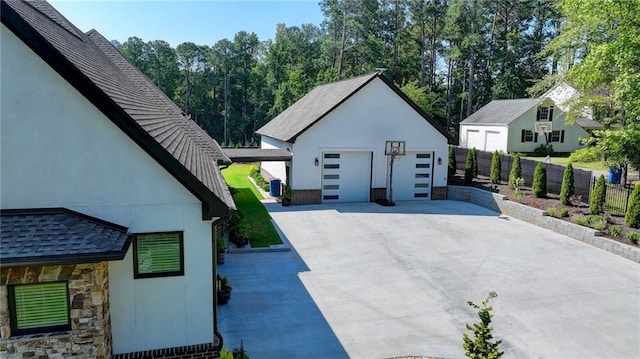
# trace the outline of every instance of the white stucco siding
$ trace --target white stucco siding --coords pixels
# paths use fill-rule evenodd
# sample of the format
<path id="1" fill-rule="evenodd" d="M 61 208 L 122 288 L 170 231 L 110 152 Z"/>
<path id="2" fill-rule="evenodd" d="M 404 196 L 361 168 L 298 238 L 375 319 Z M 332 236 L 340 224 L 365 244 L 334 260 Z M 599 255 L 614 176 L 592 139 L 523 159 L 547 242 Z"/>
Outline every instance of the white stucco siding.
<path id="1" fill-rule="evenodd" d="M 372 188 L 385 188 L 387 179 L 387 158 L 384 154 L 385 140 L 406 140 L 406 151 L 435 152 L 435 158 L 442 157 L 443 163 L 434 169 L 434 186 L 445 186 L 447 173 L 446 162 L 448 148 L 447 139 L 407 104 L 391 89 L 379 79 L 374 80 L 299 136 L 293 146 L 293 164 L 292 169 L 293 189 L 319 189 L 321 185 L 321 166 L 314 166 L 315 158 L 321 159 L 322 152 L 333 151 L 343 152 L 348 151 L 373 152 L 372 175 Z"/>
<path id="2" fill-rule="evenodd" d="M 180 277 L 134 280 L 131 248 L 123 261 L 111 262 L 109 267 L 111 319 L 115 353 L 210 342 L 212 337 L 211 221 L 201 221 L 201 202 L 16 37 L 2 25 L 0 120 L 0 202 L 3 209 L 20 208 L 64 207 L 128 227 L 133 232 L 184 231 L 185 275 Z"/>
<path id="3" fill-rule="evenodd" d="M 261 168 L 276 178 L 280 179 L 283 183 L 287 181 L 286 174 L 286 163 L 283 161 L 262 161 L 261 164 Z M 267 136 L 261 136 L 261 149 L 288 149 L 291 151 L 293 145 Z"/>
<path id="4" fill-rule="evenodd" d="M 471 148 L 475 147 L 477 150 L 507 152 L 508 130 L 506 126 L 484 125 L 480 125 L 468 124 L 470 125 L 460 124 L 460 147 L 467 148 Z"/>

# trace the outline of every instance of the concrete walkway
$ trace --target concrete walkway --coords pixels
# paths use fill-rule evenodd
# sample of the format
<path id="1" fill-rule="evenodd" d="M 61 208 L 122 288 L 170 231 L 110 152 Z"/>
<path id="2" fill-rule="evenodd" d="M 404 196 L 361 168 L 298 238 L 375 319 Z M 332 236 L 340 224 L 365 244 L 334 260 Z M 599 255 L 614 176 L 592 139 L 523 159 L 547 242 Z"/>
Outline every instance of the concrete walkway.
<path id="1" fill-rule="evenodd" d="M 251 358 L 386 358 L 409 355 L 426 355 L 455 358 L 465 357 L 461 339 L 467 323 L 476 322 L 476 314 L 465 302 L 472 300 L 478 303 L 492 290 L 499 294 L 493 302 L 495 335 L 504 340 L 502 347 L 507 358 L 640 358 L 640 265 L 569 238 L 464 202 L 433 201 L 418 203 L 403 202 L 395 207 L 383 207 L 370 203 L 284 207 L 268 203 L 267 208 L 295 250 L 291 252 L 231 254 L 219 271 L 229 276 L 234 291 L 230 304 L 219 311 L 221 330 L 229 347 L 233 347 L 241 335 Z"/>

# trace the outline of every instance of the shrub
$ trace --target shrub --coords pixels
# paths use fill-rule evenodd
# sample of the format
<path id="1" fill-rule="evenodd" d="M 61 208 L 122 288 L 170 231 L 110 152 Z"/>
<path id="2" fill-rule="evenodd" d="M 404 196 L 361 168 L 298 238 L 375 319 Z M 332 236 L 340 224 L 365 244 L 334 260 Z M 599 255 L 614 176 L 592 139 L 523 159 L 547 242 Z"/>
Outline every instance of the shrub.
<path id="1" fill-rule="evenodd" d="M 559 212 L 560 217 L 561 217 L 565 218 L 569 216 L 569 210 L 566 208 L 561 208 Z"/>
<path id="2" fill-rule="evenodd" d="M 473 178 L 476 178 L 478 175 L 478 168 L 477 151 L 475 147 L 471 149 L 472 153 L 472 159 L 473 163 L 472 164 L 473 174 Z"/>
<path id="3" fill-rule="evenodd" d="M 520 154 L 516 154 L 513 162 L 508 181 L 509 188 L 510 187 L 515 190 L 517 185 L 516 184 L 516 180 L 522 178 L 522 174 L 521 163 Z"/>
<path id="4" fill-rule="evenodd" d="M 493 153 L 492 158 L 492 160 L 490 174 L 490 179 L 492 183 L 497 184 L 501 181 L 501 161 L 500 156 L 497 150 Z"/>
<path id="5" fill-rule="evenodd" d="M 450 145 L 448 152 L 448 174 L 449 178 L 453 178 L 455 176 L 457 168 L 456 162 L 455 151 L 455 147 L 451 146 Z"/>
<path id="6" fill-rule="evenodd" d="M 573 221 L 577 224 L 583 226 L 589 226 L 589 221 L 585 215 L 580 214 L 573 217 Z"/>
<path id="7" fill-rule="evenodd" d="M 556 208 L 551 207 L 546 209 L 547 214 L 552 217 L 559 217 L 559 210 Z"/>
<path id="8" fill-rule="evenodd" d="M 561 189 L 559 197 L 562 204 L 567 205 L 571 205 L 571 198 L 574 194 L 574 173 L 572 163 L 569 163 L 565 169 L 563 175 Z"/>
<path id="9" fill-rule="evenodd" d="M 627 237 L 632 243 L 637 244 L 639 244 L 638 243 L 640 239 L 640 233 L 631 231 L 626 233 Z"/>
<path id="10" fill-rule="evenodd" d="M 466 328 L 474 333 L 471 339 L 467 333 L 463 333 L 463 346 L 465 350 L 465 355 L 470 358 L 499 358 L 505 353 L 498 350 L 502 340 L 494 341 L 492 333 L 493 329 L 491 325 L 491 319 L 493 316 L 491 313 L 493 307 L 488 305 L 489 301 L 498 295 L 494 292 L 490 292 L 487 298 L 479 305 L 468 300 L 468 305 L 478 310 L 477 314 L 480 319 L 480 322 L 472 325 L 466 324 Z"/>
<path id="11" fill-rule="evenodd" d="M 625 224 L 630 227 L 635 228 L 640 227 L 640 186 L 636 184 L 629 200 L 628 207 L 625 217 Z"/>
<path id="12" fill-rule="evenodd" d="M 604 218 L 600 218 L 602 219 L 592 220 L 589 221 L 590 225 L 593 229 L 602 231 L 606 229 L 607 227 L 607 220 Z"/>
<path id="13" fill-rule="evenodd" d="M 602 174 L 597 180 L 593 191 L 591 195 L 589 206 L 590 212 L 593 214 L 600 214 L 604 212 L 604 205 L 606 197 L 606 187 L 605 178 Z"/>
<path id="14" fill-rule="evenodd" d="M 617 237 L 621 234 L 622 230 L 619 226 L 612 226 L 610 227 L 609 227 L 608 231 L 612 237 Z"/>
<path id="15" fill-rule="evenodd" d="M 468 184 L 471 184 L 473 180 L 474 176 L 473 175 L 473 152 L 476 152 L 472 149 L 467 152 L 467 155 L 465 165 L 464 182 Z"/>
<path id="16" fill-rule="evenodd" d="M 575 151 L 569 156 L 569 160 L 573 162 L 591 162 L 600 161 L 603 159 L 603 155 L 602 150 L 595 146 L 587 147 Z"/>
<path id="17" fill-rule="evenodd" d="M 538 162 L 535 168 L 534 173 L 532 186 L 532 190 L 534 195 L 539 198 L 545 197 L 547 193 L 547 183 L 546 168 L 542 162 Z"/>
<path id="18" fill-rule="evenodd" d="M 547 145 L 543 144 L 538 147 L 539 148 L 534 149 L 534 155 L 541 157 L 541 156 L 545 156 L 553 154 L 554 150 L 553 151 L 553 146 L 550 144 Z"/>

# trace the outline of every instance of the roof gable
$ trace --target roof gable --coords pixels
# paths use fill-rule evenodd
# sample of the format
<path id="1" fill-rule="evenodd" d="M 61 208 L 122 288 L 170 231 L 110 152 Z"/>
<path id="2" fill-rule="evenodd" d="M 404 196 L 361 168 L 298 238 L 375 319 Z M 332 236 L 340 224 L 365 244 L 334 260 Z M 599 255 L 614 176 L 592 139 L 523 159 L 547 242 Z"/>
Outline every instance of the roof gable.
<path id="1" fill-rule="evenodd" d="M 507 125 L 518 118 L 526 112 L 544 101 L 544 99 L 534 98 L 536 99 L 520 99 L 494 100 L 484 106 L 461 122 L 461 125 Z"/>
<path id="2" fill-rule="evenodd" d="M 222 163 L 230 163 L 229 159 L 214 140 L 182 113 L 180 109 L 131 64 L 103 37 L 93 30 L 85 35 L 47 3 L 43 1 L 26 2 L 10 0 L 1 2 L 1 22 L 6 26 L 50 66 L 85 97 L 201 201 L 203 206 L 203 219 L 228 215 L 230 209 L 235 209 L 235 205 L 218 167 Z"/>
<path id="3" fill-rule="evenodd" d="M 451 138 L 445 129 L 425 113 L 399 89 L 380 72 L 376 72 L 353 78 L 318 86 L 258 130 L 255 133 L 287 142 L 295 142 L 296 138 L 312 126 L 330 113 L 375 79 L 380 79 L 418 113 L 451 143 Z"/>

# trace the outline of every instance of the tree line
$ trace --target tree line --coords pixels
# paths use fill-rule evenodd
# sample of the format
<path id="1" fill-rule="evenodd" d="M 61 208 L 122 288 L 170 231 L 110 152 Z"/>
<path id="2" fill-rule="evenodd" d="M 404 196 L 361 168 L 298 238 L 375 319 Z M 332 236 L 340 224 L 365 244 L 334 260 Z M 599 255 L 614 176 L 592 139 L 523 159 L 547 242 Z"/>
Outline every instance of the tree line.
<path id="1" fill-rule="evenodd" d="M 605 19 L 592 19 L 593 15 L 608 11 L 607 6 L 626 6 L 613 14 L 637 17 L 637 0 L 452 0 L 323 0 L 319 4 L 325 18 L 320 25 L 307 24 L 296 26 L 277 25 L 275 39 L 262 40 L 254 33 L 240 31 L 231 39 L 218 40 L 211 45 L 185 42 L 174 48 L 162 40 L 147 41 L 133 36 L 123 43 L 114 42 L 124 55 L 214 138 L 224 145 L 248 145 L 256 143 L 255 131 L 317 85 L 384 69 L 386 75 L 456 137 L 459 122 L 493 99 L 523 98 L 538 95 L 559 79 L 569 79 L 582 90 L 584 86 L 596 88 L 602 80 L 615 85 L 615 76 L 582 81 L 586 75 L 574 71 L 587 61 L 594 44 L 606 44 L 613 36 L 603 36 L 619 28 L 612 23 L 622 23 L 609 14 Z M 599 34 L 587 26 L 574 27 L 581 15 L 584 21 L 600 21 Z M 602 117 L 611 117 L 618 99 L 609 92 L 611 112 L 602 111 Z M 625 41 L 637 44 L 637 36 Z M 623 94 L 630 97 L 628 86 Z M 637 66 L 637 62 L 629 60 L 628 64 Z M 626 109 L 635 108 L 628 101 Z"/>

